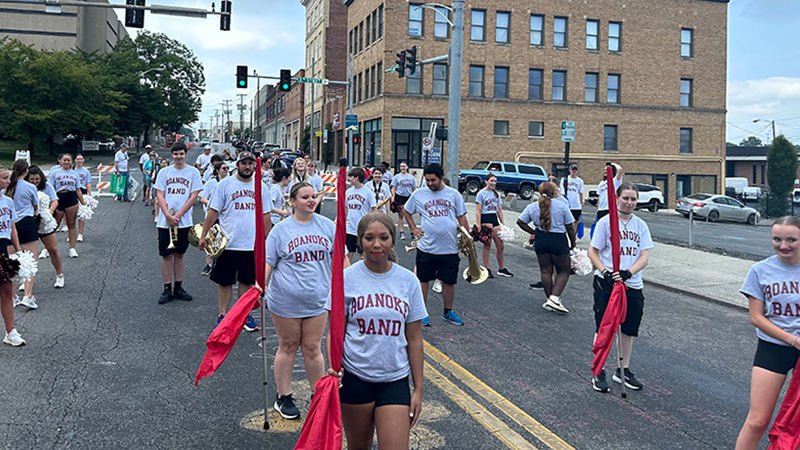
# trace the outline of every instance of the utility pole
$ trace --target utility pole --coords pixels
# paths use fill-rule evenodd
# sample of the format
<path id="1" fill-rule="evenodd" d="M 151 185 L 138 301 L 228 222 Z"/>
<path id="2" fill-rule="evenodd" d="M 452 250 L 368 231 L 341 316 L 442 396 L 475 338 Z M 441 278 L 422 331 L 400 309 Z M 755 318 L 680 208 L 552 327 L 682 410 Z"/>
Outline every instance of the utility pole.
<path id="1" fill-rule="evenodd" d="M 353 58 L 352 52 L 349 56 L 349 114 L 353 115 L 354 90 Z M 354 150 L 354 134 L 352 129 L 348 129 L 348 139 L 349 143 L 348 148 L 348 163 L 350 167 L 354 166 L 353 162 Z"/>
<path id="2" fill-rule="evenodd" d="M 454 21 L 451 45 L 449 54 L 450 70 L 448 126 L 448 148 L 446 162 L 446 175 L 453 183 L 458 184 L 459 160 L 460 120 L 461 105 L 463 40 L 464 26 L 464 0 L 453 0 L 453 17 Z"/>
<path id="3" fill-rule="evenodd" d="M 224 137 L 225 137 L 224 141 L 228 142 L 227 141 L 230 136 L 230 112 L 231 114 L 230 105 L 233 101 L 226 98 L 221 104 L 223 107 L 223 119 L 225 122 L 224 126 L 226 131 Z"/>
<path id="4" fill-rule="evenodd" d="M 219 109 L 215 109 L 214 112 L 215 124 L 215 128 L 217 128 L 216 134 L 217 133 L 219 132 L 219 121 L 220 111 Z"/>
<path id="5" fill-rule="evenodd" d="M 260 135 L 260 124 L 258 115 L 260 110 L 260 77 L 255 69 L 253 72 L 257 80 L 257 84 L 256 103 L 253 114 L 255 117 L 255 127 L 258 127 L 259 132 L 254 139 L 258 141 L 263 141 Z"/>
<path id="6" fill-rule="evenodd" d="M 243 102 L 247 94 L 237 94 L 238 98 L 239 96 L 240 102 L 238 107 L 240 114 L 240 137 L 241 139 L 244 135 L 244 112 L 246 108 Z"/>
<path id="7" fill-rule="evenodd" d="M 312 159 L 314 158 L 313 153 L 314 149 L 315 127 L 314 119 L 315 101 L 315 84 L 311 82 L 311 104 L 310 127 L 311 125 L 309 144 L 309 154 Z M 312 78 L 315 78 L 315 59 L 316 58 L 312 57 Z"/>

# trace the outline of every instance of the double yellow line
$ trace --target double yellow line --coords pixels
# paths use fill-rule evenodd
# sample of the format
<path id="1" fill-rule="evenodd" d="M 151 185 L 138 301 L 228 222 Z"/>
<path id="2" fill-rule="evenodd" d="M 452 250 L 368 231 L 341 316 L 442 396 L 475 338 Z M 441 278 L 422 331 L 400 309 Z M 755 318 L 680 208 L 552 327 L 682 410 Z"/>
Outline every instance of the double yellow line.
<path id="1" fill-rule="evenodd" d="M 515 422 L 548 448 L 556 450 L 575 450 L 574 448 L 497 392 L 429 343 L 424 340 L 424 351 L 426 356 L 474 392 Z M 537 447 L 507 425 L 504 421 L 493 414 L 484 406 L 446 377 L 430 363 L 426 363 L 425 374 L 430 381 L 447 395 L 473 418 L 487 429 L 499 440 L 512 449 L 536 449 Z"/>

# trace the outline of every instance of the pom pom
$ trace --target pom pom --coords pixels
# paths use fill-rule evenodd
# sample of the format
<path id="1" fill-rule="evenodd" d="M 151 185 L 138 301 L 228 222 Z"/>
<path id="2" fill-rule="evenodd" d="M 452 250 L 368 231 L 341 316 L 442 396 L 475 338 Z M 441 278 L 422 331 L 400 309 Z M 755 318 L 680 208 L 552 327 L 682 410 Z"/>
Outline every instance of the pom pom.
<path id="1" fill-rule="evenodd" d="M 505 225 L 500 225 L 498 232 L 498 237 L 504 242 L 513 242 L 515 239 L 515 233 L 513 229 Z"/>
<path id="2" fill-rule="evenodd" d="M 10 259 L 19 262 L 19 267 L 17 277 L 19 277 L 21 281 L 28 281 L 38 272 L 38 264 L 33 253 L 29 251 L 22 251 L 9 256 Z"/>
<path id="3" fill-rule="evenodd" d="M 94 210 L 95 209 L 96 209 L 99 203 L 96 196 L 84 196 L 84 200 L 87 206 Z"/>
<path id="4" fill-rule="evenodd" d="M 20 266 L 19 261 L 11 259 L 8 255 L 0 254 L 0 283 L 8 282 L 12 280 L 14 276 L 16 276 L 19 270 Z"/>
<path id="5" fill-rule="evenodd" d="M 39 199 L 39 208 L 37 209 L 37 213 L 40 218 L 38 226 L 38 233 L 44 235 L 51 233 L 56 229 L 57 223 L 53 216 L 50 212 L 49 207 L 51 200 L 47 194 L 41 191 L 38 192 Z"/>
<path id="6" fill-rule="evenodd" d="M 481 226 L 482 227 L 477 227 L 479 226 L 474 224 L 470 232 L 471 236 L 475 242 L 480 242 L 486 244 L 491 240 L 492 236 L 492 229 Z"/>
<path id="7" fill-rule="evenodd" d="M 90 206 L 81 204 L 79 204 L 78 209 L 77 215 L 77 219 L 82 220 L 89 220 L 91 219 L 93 214 L 93 210 Z"/>
<path id="8" fill-rule="evenodd" d="M 576 274 L 583 276 L 588 275 L 592 273 L 593 267 L 591 261 L 588 257 L 587 252 L 581 249 L 576 248 L 570 252 L 570 267 L 574 270 Z"/>

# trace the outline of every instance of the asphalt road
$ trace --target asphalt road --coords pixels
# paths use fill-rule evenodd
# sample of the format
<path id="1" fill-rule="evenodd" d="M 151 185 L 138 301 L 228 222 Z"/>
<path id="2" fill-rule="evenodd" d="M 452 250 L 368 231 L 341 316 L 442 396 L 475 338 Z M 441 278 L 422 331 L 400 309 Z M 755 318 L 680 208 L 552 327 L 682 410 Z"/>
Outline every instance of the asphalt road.
<path id="1" fill-rule="evenodd" d="M 590 386 L 591 343 L 593 331 L 590 278 L 573 276 L 562 299 L 572 312 L 565 317 L 542 310 L 543 295 L 526 287 L 538 277 L 534 254 L 518 245 L 509 245 L 506 264 L 516 277 L 491 279 L 478 286 L 458 283 L 456 309 L 467 323 L 459 328 L 438 320 L 442 300 L 434 293 L 428 301 L 433 326 L 423 331 L 427 342 L 425 400 L 421 420 L 413 431 L 412 449 L 507 449 L 500 439 L 518 435 L 523 440 L 511 448 L 544 448 L 557 437 L 577 449 L 730 449 L 747 412 L 750 368 L 755 344 L 755 333 L 744 312 L 647 286 L 645 315 L 640 337 L 635 341 L 632 368 L 646 388 L 621 399 L 616 385 L 610 394 L 595 393 Z M 261 432 L 257 421 L 263 406 L 263 369 L 257 333 L 244 333 L 219 371 L 195 387 L 192 382 L 216 318 L 216 286 L 201 274 L 203 255 L 192 247 L 187 254 L 185 286 L 196 300 L 157 305 L 161 286 L 156 234 L 150 213 L 141 202 L 119 204 L 105 197 L 87 228 L 86 242 L 78 245 L 79 259 L 65 259 L 66 288 L 53 290 L 54 272 L 48 261 L 42 261 L 36 291 L 40 306 L 35 312 L 17 308 L 17 325 L 29 344 L 23 348 L 0 347 L 1 373 L 0 448 L 68 449 L 143 448 L 171 449 L 292 448 L 299 434 L 300 423 L 271 418 L 272 430 Z M 304 412 L 309 393 L 300 357 L 295 366 L 293 389 Z M 401 241 L 396 245 L 402 266 L 413 267 L 413 256 L 404 254 Z M 267 323 L 269 354 L 275 354 L 274 330 Z M 60 250 L 66 254 L 65 233 L 59 233 Z M 195 222 L 201 219 L 201 208 L 195 208 Z"/>

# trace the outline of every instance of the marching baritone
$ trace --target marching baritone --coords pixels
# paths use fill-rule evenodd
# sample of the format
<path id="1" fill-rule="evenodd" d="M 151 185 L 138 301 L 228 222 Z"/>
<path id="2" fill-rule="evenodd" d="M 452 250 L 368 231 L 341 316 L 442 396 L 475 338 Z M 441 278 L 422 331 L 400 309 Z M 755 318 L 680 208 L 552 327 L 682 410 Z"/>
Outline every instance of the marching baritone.
<path id="1" fill-rule="evenodd" d="M 372 193 L 376 201 L 376 205 L 391 197 L 391 188 L 383 179 L 384 170 L 382 166 L 378 166 L 373 169 L 372 174 L 372 180 L 371 180 L 365 184 L 366 188 Z M 389 212 L 389 206 L 385 203 L 378 211 L 388 214 Z"/>

